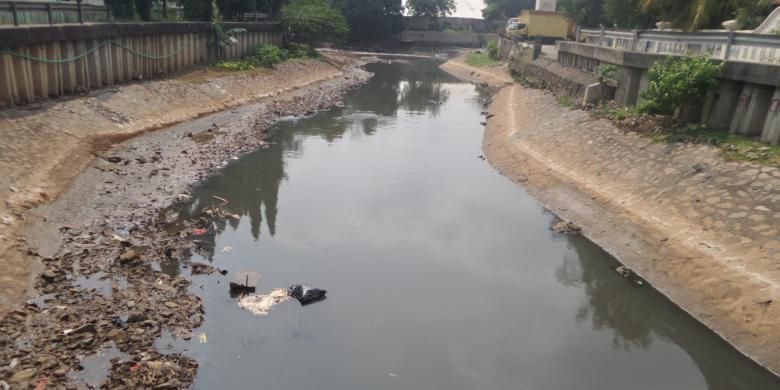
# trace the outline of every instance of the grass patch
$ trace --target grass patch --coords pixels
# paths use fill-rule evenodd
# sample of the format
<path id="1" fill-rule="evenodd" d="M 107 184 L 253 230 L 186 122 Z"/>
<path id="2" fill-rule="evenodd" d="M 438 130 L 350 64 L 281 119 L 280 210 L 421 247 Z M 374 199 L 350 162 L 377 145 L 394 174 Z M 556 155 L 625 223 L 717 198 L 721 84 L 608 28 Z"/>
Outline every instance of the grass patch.
<path id="1" fill-rule="evenodd" d="M 660 134 L 654 139 L 664 142 L 679 142 L 703 144 L 709 144 L 720 148 L 722 156 L 729 161 L 746 161 L 780 167 L 780 146 L 769 145 L 741 135 L 732 134 L 726 131 L 714 130 L 701 125 L 689 125 L 665 134 Z"/>
<path id="2" fill-rule="evenodd" d="M 656 142 L 702 144 L 710 145 L 718 148 L 722 157 L 729 161 L 742 161 L 758 163 L 764 165 L 780 167 L 780 146 L 771 146 L 754 139 L 740 135 L 732 134 L 727 131 L 711 129 L 703 125 L 695 124 L 682 124 L 668 116 L 642 114 L 637 108 L 629 107 L 618 107 L 613 104 L 599 106 L 591 112 L 594 116 L 609 119 L 620 128 L 637 132 L 651 138 Z"/>
<path id="3" fill-rule="evenodd" d="M 567 108 L 572 108 L 576 105 L 573 99 L 566 95 L 561 95 L 556 98 L 557 103 L 561 106 Z"/>
<path id="4" fill-rule="evenodd" d="M 479 53 L 473 52 L 468 54 L 466 61 L 469 65 L 477 67 L 484 67 L 494 65 L 499 63 L 499 62 L 491 58 L 488 54 L 484 53 Z"/>
<path id="5" fill-rule="evenodd" d="M 274 45 L 262 45 L 258 46 L 247 56 L 240 60 L 217 62 L 214 66 L 221 69 L 237 71 L 248 70 L 253 70 L 259 67 L 272 68 L 277 64 L 281 63 L 288 60 L 303 58 L 320 58 L 321 54 L 314 49 L 307 46 L 294 44 L 290 44 L 287 49 L 282 49 Z"/>

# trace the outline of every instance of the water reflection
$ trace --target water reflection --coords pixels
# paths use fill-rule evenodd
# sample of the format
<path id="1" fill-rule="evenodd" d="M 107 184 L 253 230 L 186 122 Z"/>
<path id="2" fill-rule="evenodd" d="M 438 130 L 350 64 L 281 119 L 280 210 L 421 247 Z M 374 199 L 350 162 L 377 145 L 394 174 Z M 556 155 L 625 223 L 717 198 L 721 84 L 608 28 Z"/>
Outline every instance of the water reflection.
<path id="1" fill-rule="evenodd" d="M 285 121 L 274 127 L 270 147 L 235 161 L 195 191 L 195 202 L 181 214 L 186 218 L 225 197 L 224 210 L 242 217 L 218 223 L 216 235 L 204 236 L 203 251 L 196 253 L 224 269 L 262 271 L 262 291 L 303 282 L 331 290 L 334 298 L 315 306 L 281 305 L 271 315 L 259 319 L 240 310 L 217 275 L 197 280 L 208 315 L 200 332 L 209 333 L 209 343 L 188 346 L 202 364 L 196 388 L 240 388 L 262 376 L 265 387 L 299 389 L 394 389 L 398 388 L 497 389 L 769 389 L 776 385 L 773 377 L 739 355 L 651 289 L 634 287 L 615 273 L 616 261 L 583 237 L 552 237 L 545 227 L 551 218 L 530 198 L 476 157 L 481 153 L 480 107 L 473 86 L 457 83 L 429 62 L 372 64 L 376 77 L 365 87 L 351 93 L 344 106 L 309 118 Z M 224 255 L 216 243 L 234 248 Z"/>
<path id="2" fill-rule="evenodd" d="M 568 238 L 568 245 L 574 251 L 565 256 L 562 264 L 555 272 L 556 279 L 565 285 L 584 289 L 587 300 L 582 303 L 575 316 L 579 323 L 589 323 L 596 330 L 609 330 L 612 334 L 612 348 L 626 351 L 650 349 L 656 342 L 667 342 L 675 344 L 687 352 L 699 368 L 710 390 L 775 389 L 778 385 L 775 377 L 746 359 L 698 322 L 683 313 L 658 292 L 650 288 L 637 287 L 623 279 L 614 270 L 619 264 L 608 254 L 584 237 L 578 236 Z"/>
<path id="3" fill-rule="evenodd" d="M 292 118 L 281 122 L 275 126 L 270 145 L 267 149 L 256 152 L 250 157 L 239 160 L 200 187 L 190 208 L 182 209 L 182 218 L 196 217 L 204 207 L 220 203 L 219 199 L 230 193 L 229 203 L 221 207 L 233 215 L 247 216 L 253 239 L 258 240 L 262 234 L 275 235 L 277 227 L 279 188 L 287 176 L 285 172 L 285 153 L 301 154 L 303 141 L 311 137 L 319 137 L 329 142 L 334 142 L 349 131 L 359 131 L 368 136 L 373 135 L 380 124 L 387 119 L 397 116 L 400 109 L 412 114 L 426 113 L 432 116 L 438 116 L 441 106 L 449 100 L 449 92 L 443 85 L 457 80 L 438 70 L 435 61 L 411 62 L 400 60 L 369 64 L 368 69 L 376 74 L 371 83 L 376 87 L 357 90 L 346 99 L 345 108 L 335 108 L 319 114 L 314 118 Z M 201 254 L 211 260 L 216 249 L 214 241 L 215 234 L 201 237 Z M 229 227 L 235 231 L 243 221 L 229 219 L 218 222 L 216 228 L 217 236 Z M 265 221 L 266 233 L 262 232 Z"/>

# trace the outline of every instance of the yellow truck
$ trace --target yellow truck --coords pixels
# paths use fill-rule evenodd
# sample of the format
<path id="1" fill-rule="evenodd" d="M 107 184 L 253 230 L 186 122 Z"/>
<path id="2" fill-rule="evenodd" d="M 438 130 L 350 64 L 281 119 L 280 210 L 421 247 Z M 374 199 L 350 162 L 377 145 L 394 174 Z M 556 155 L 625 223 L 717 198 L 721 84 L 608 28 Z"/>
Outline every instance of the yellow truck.
<path id="1" fill-rule="evenodd" d="M 521 14 L 516 18 L 509 19 L 506 28 L 506 33 L 510 38 L 525 40 L 531 38 L 540 37 L 544 40 L 555 40 L 566 39 L 572 28 L 573 24 L 570 18 L 562 12 L 549 11 L 523 10 Z"/>

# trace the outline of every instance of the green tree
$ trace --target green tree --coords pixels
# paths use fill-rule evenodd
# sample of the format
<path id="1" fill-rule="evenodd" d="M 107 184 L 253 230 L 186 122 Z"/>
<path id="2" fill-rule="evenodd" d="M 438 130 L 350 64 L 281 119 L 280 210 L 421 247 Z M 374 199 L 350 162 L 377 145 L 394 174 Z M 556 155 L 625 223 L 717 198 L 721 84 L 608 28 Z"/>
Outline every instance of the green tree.
<path id="1" fill-rule="evenodd" d="M 452 13 L 456 10 L 456 5 L 455 0 L 407 0 L 406 5 L 411 14 L 415 16 L 438 17 L 444 17 Z"/>
<path id="2" fill-rule="evenodd" d="M 641 4 L 642 0 L 604 0 L 603 7 L 605 25 L 610 27 L 625 28 L 652 28 L 655 21 L 655 16 L 653 12 L 643 12 Z"/>
<path id="3" fill-rule="evenodd" d="M 257 5 L 254 0 L 217 0 L 216 4 L 224 20 L 231 21 L 235 21 L 239 20 L 242 14 L 246 12 L 251 12 L 257 9 Z"/>
<path id="4" fill-rule="evenodd" d="M 534 9 L 535 5 L 535 0 L 485 0 L 486 7 L 482 11 L 483 18 L 490 20 L 501 20 L 518 16 L 523 9 Z"/>
<path id="5" fill-rule="evenodd" d="M 211 21 L 213 10 L 213 4 L 211 0 L 178 0 L 183 9 L 183 15 L 186 20 L 195 21 Z"/>
<path id="6" fill-rule="evenodd" d="M 402 0 L 347 0 L 344 13 L 350 28 L 350 40 L 357 41 L 372 40 L 389 36 L 400 31 L 402 28 L 403 9 Z"/>
<path id="7" fill-rule="evenodd" d="M 645 12 L 654 12 L 664 19 L 672 22 L 676 27 L 694 30 L 705 28 L 720 28 L 723 21 L 736 18 L 743 23 L 744 28 L 756 27 L 772 10 L 772 0 L 642 0 L 641 8 Z"/>
<path id="8" fill-rule="evenodd" d="M 332 7 L 330 3 L 324 0 L 293 0 L 288 4 L 284 5 L 281 10 L 281 19 L 282 25 L 294 34 L 294 39 L 314 45 L 316 42 L 324 40 L 338 40 L 344 38 L 349 32 L 349 27 L 344 16 L 337 10 Z"/>
<path id="9" fill-rule="evenodd" d="M 105 0 L 105 4 L 110 10 L 114 18 L 121 19 L 132 19 L 135 15 L 134 2 L 130 0 Z"/>
<path id="10" fill-rule="evenodd" d="M 560 3 L 560 8 L 565 12 L 573 19 L 574 19 L 577 25 L 583 27 L 596 27 L 602 24 L 609 24 L 604 11 L 604 0 L 565 0 Z"/>

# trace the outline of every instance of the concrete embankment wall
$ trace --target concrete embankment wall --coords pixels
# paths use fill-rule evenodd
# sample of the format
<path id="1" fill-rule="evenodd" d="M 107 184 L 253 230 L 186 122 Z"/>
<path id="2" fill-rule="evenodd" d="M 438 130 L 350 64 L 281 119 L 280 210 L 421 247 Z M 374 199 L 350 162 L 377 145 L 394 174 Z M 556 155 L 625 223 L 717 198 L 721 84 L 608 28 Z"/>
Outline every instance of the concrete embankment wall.
<path id="1" fill-rule="evenodd" d="M 558 42 L 554 56 L 533 58 L 529 47 L 503 38 L 500 43 L 502 57 L 509 62 L 512 70 L 525 77 L 541 81 L 540 86 L 553 90 L 557 94 L 566 94 L 580 102 L 592 102 L 601 97 L 596 70 L 601 64 L 611 64 L 617 68 L 609 91 L 604 91 L 608 95 L 613 95 L 616 102 L 627 107 L 642 103 L 642 93 L 649 88 L 649 69 L 656 63 L 666 59 L 668 55 L 621 50 L 573 42 Z M 718 87 L 701 106 L 685 115 L 686 120 L 697 121 L 716 129 L 728 130 L 733 133 L 759 138 L 774 145 L 780 143 L 780 66 L 770 64 L 733 61 L 726 61 Z"/>
<path id="2" fill-rule="evenodd" d="M 421 45 L 427 45 L 473 47 L 479 47 L 483 46 L 489 42 L 497 39 L 497 34 L 487 33 L 480 33 L 464 31 L 421 31 L 411 30 L 409 31 L 404 31 L 399 34 L 399 40 L 403 43 Z"/>
<path id="3" fill-rule="evenodd" d="M 639 274 L 670 299 L 747 355 L 776 373 L 780 372 L 780 330 L 775 326 L 780 315 L 780 307 L 771 302 L 780 302 L 780 242 L 777 238 L 780 225 L 780 169 L 746 162 L 728 162 L 718 155 L 718 149 L 703 145 L 657 143 L 650 138 L 618 129 L 607 120 L 593 118 L 588 112 L 561 107 L 549 92 L 514 85 L 501 90 L 491 105 L 484 146 L 487 159 L 504 174 L 521 183 L 537 199 L 556 214 L 582 227 L 584 234 Z"/>
<path id="4" fill-rule="evenodd" d="M 0 106 L 31 103 L 38 100 L 130 81 L 155 77 L 176 72 L 198 64 L 208 63 L 220 59 L 235 59 L 244 56 L 256 45 L 267 43 L 280 44 L 284 35 L 277 23 L 224 23 L 223 30 L 240 27 L 248 31 L 238 35 L 238 43 L 224 48 L 218 48 L 213 44 L 214 34 L 210 23 L 109 23 L 103 24 L 36 26 L 0 29 Z"/>
<path id="5" fill-rule="evenodd" d="M 505 39 L 500 39 L 499 44 L 499 51 L 502 59 L 506 60 L 515 77 L 537 87 L 551 90 L 557 95 L 569 96 L 577 102 L 585 102 L 588 89 L 598 84 L 598 77 L 593 73 L 574 68 L 563 66 L 554 58 L 542 55 L 535 59 L 533 57 L 533 50 L 531 46 Z"/>

